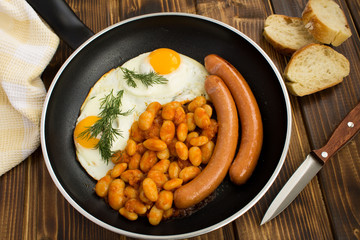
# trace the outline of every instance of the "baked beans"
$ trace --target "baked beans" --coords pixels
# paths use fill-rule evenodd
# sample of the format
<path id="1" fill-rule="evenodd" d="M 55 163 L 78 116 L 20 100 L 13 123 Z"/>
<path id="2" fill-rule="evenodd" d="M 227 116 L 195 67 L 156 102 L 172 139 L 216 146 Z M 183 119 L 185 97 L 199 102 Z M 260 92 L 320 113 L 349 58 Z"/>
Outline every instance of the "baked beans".
<path id="1" fill-rule="evenodd" d="M 98 181 L 95 187 L 95 191 L 98 196 L 105 198 L 112 208 L 119 211 L 120 215 L 133 221 L 145 215 L 151 225 L 157 225 L 163 220 L 171 218 L 177 210 L 173 205 L 173 195 L 175 190 L 196 177 L 209 161 L 214 150 L 218 124 L 216 120 L 211 118 L 214 114 L 211 103 L 207 103 L 205 97 L 201 96 L 188 103 L 172 102 L 162 105 L 157 102 L 150 103 L 146 109 L 132 125 L 130 131 L 130 136 L 125 149 L 115 153 L 111 159 L 116 165 L 105 176 Z"/>

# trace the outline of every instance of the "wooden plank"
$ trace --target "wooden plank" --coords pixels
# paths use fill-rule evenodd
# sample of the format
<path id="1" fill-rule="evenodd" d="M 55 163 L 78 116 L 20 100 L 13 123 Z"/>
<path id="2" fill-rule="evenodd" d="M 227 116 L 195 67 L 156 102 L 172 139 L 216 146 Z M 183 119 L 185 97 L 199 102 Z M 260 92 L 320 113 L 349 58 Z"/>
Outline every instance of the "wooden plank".
<path id="1" fill-rule="evenodd" d="M 359 13 L 360 5 L 360 1 L 346 0 L 347 6 L 348 9 L 350 14 L 346 15 L 348 16 L 348 18 L 347 18 L 349 22 L 353 22 L 354 23 L 349 25 L 353 25 L 355 28 L 356 29 L 352 29 L 353 34 L 355 34 L 359 35 L 360 29 L 360 17 Z M 352 17 L 350 19 L 349 15 L 350 16 Z"/>
<path id="2" fill-rule="evenodd" d="M 0 228 L 0 234 L 1 238 L 14 239 L 20 239 L 23 237 L 21 235 L 22 231 L 21 226 L 24 221 L 23 214 L 25 190 L 23 183 L 25 178 L 26 172 L 26 168 L 24 163 L 22 163 L 0 177 L 0 218 L 1 225 Z"/>
<path id="3" fill-rule="evenodd" d="M 300 195 L 288 209 L 276 219 L 262 227 L 258 226 L 269 204 L 287 180 L 284 176 L 290 176 L 305 158 L 304 152 L 310 151 L 300 109 L 296 98 L 292 98 L 293 108 L 294 130 L 288 155 L 283 169 L 274 184 L 266 195 L 248 212 L 235 221 L 237 232 L 239 239 L 253 239 L 276 238 L 281 236 L 285 239 L 293 239 L 302 236 L 306 239 L 330 239 L 332 236 L 330 225 L 326 218 L 326 211 L 317 179 L 314 179 L 311 183 Z M 224 13 L 209 13 L 209 17 L 216 17 L 220 20 L 228 23 L 243 32 L 247 35 L 263 48 L 272 59 L 281 72 L 285 68 L 286 62 L 286 58 L 275 51 L 264 39 L 262 35 L 262 31 L 265 18 L 270 14 L 271 6 L 265 4 L 261 1 L 242 2 L 242 1 L 228 5 Z M 202 1 L 198 8 L 200 13 L 206 13 L 206 9 L 211 9 L 213 4 L 220 4 L 216 1 Z M 281 1 L 282 4 L 290 4 L 286 1 Z M 304 151 L 299 151 L 300 145 Z M 308 224 L 312 222 L 317 224 Z"/>
<path id="4" fill-rule="evenodd" d="M 333 49 L 341 53 L 349 59 L 351 68 L 350 75 L 344 79 L 344 82 L 334 87 L 312 95 L 300 98 L 300 102 L 311 147 L 316 149 L 324 145 L 334 129 L 346 114 L 357 104 L 360 99 L 360 87 L 359 78 L 360 74 L 359 37 L 352 19 L 348 17 L 349 24 L 353 32 L 353 36 L 340 46 Z M 325 202 L 331 221 L 335 238 L 340 239 L 349 239 L 354 237 L 359 231 L 360 227 L 360 207 L 357 203 L 360 196 L 360 188 L 358 184 L 353 184 L 360 181 L 359 174 L 360 170 L 359 161 L 359 137 L 356 137 L 353 142 L 342 149 L 324 168 L 319 174 L 321 188 L 323 190 Z M 337 1 L 343 10 L 349 17 L 350 12 L 359 12 L 359 4 L 352 1 L 347 1 L 353 9 L 349 10 L 345 1 Z M 284 6 L 282 1 L 273 1 L 275 13 L 294 14 L 293 9 Z M 301 8 L 296 12 L 297 16 L 301 16 L 301 9 L 305 8 L 306 1 L 299 1 Z M 355 13 L 355 23 L 358 23 L 358 17 Z"/>

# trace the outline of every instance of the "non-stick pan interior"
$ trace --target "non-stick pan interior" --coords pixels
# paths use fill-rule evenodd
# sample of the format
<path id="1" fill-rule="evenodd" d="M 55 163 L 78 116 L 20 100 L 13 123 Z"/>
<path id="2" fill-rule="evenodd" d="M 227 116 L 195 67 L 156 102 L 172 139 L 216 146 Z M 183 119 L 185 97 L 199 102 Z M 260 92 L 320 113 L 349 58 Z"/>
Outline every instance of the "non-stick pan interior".
<path id="1" fill-rule="evenodd" d="M 242 36 L 227 27 L 202 18 L 179 15 L 160 15 L 139 18 L 114 26 L 91 40 L 77 52 L 58 75 L 49 92 L 48 104 L 45 112 L 43 149 L 47 149 L 45 155 L 48 160 L 57 182 L 62 186 L 68 196 L 83 210 L 104 223 L 119 229 L 124 234 L 132 233 L 150 236 L 162 236 L 187 234 L 209 228 L 232 217 L 243 213 L 247 204 L 251 203 L 268 182 L 281 160 L 289 133 L 288 124 L 290 120 L 288 116 L 289 107 L 286 100 L 287 96 L 274 70 L 271 65 L 258 49 Z M 150 225 L 145 218 L 132 222 L 125 219 L 117 212 L 111 209 L 103 200 L 96 196 L 93 189 L 96 183 L 82 168 L 76 159 L 72 134 L 80 108 L 89 90 L 100 77 L 109 70 L 142 53 L 150 51 L 162 47 L 167 47 L 193 58 L 201 63 L 206 55 L 213 53 L 220 55 L 234 65 L 243 75 L 249 84 L 258 102 L 262 116 L 264 128 L 264 142 L 258 165 L 251 179 L 244 186 L 234 186 L 227 177 L 216 192 L 216 198 L 200 210 L 188 217 L 167 222 L 163 222 L 155 227 Z"/>

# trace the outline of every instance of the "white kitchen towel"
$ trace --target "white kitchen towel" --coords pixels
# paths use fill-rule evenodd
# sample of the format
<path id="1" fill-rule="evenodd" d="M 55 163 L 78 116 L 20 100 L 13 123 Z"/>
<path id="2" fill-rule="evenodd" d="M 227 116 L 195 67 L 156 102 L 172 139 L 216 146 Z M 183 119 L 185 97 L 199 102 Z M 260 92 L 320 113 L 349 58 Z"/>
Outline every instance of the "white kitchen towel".
<path id="1" fill-rule="evenodd" d="M 40 129 L 39 131 L 41 113 L 46 91 L 40 76 L 52 58 L 59 44 L 59 39 L 45 23 L 39 17 L 36 13 L 25 0 L 0 0 L 0 176 L 24 160 L 38 148 L 40 143 Z"/>

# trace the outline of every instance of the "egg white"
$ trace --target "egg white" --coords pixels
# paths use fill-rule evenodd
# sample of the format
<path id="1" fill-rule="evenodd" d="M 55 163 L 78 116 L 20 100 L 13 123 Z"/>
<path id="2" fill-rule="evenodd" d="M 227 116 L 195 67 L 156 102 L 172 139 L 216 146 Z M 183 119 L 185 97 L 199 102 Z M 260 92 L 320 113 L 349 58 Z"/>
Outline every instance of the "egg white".
<path id="1" fill-rule="evenodd" d="M 100 105 L 101 100 L 112 91 L 115 96 L 119 90 L 124 90 L 122 101 L 121 111 L 124 112 L 133 109 L 132 113 L 127 116 L 118 116 L 112 126 L 121 132 L 122 137 L 117 137 L 113 143 L 111 150 L 115 152 L 124 149 L 129 138 L 132 123 L 137 120 L 140 114 L 145 111 L 148 104 L 155 101 L 164 104 L 173 101 L 182 101 L 191 100 L 200 95 L 207 97 L 204 87 L 204 83 L 205 79 L 208 74 L 203 65 L 187 56 L 180 54 L 181 64 L 176 70 L 169 74 L 163 75 L 169 81 L 165 84 L 155 84 L 146 88 L 140 81 L 136 80 L 137 87 L 135 88 L 128 86 L 123 73 L 120 67 L 111 70 L 102 76 L 92 88 L 84 102 L 80 110 L 80 114 L 76 123 L 89 116 L 97 116 L 101 112 Z M 98 149 L 91 149 L 85 148 L 75 141 L 76 153 L 78 159 L 83 168 L 87 171 L 89 175 L 98 180 L 106 174 L 115 165 L 109 160 L 107 164 L 102 158 Z M 147 73 L 154 71 L 148 60 L 148 56 L 150 52 L 140 55 L 126 62 L 121 66 L 130 70 L 141 73 Z"/>

